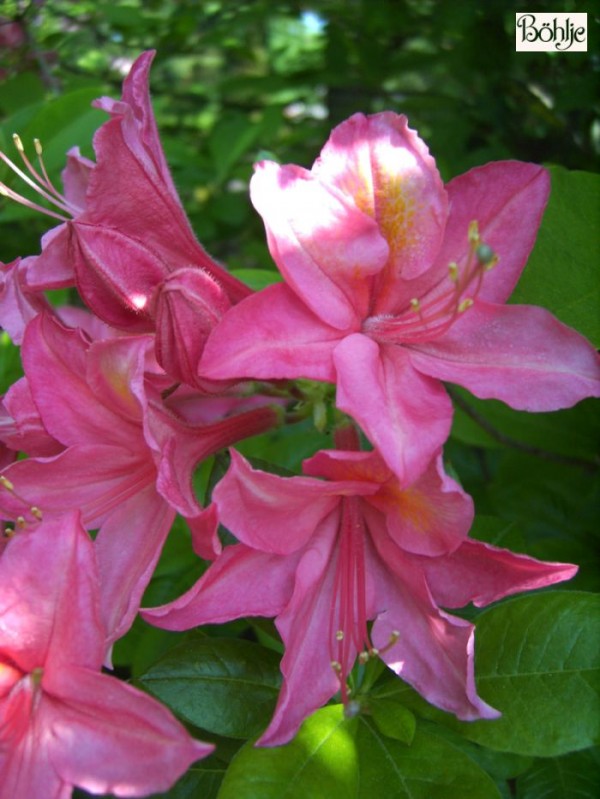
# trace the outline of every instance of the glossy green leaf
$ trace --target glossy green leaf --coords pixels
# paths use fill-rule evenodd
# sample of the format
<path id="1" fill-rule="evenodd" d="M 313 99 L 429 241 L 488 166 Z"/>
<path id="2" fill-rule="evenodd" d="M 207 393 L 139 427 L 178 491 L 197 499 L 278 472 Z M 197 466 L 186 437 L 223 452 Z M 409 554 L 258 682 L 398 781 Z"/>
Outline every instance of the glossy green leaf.
<path id="1" fill-rule="evenodd" d="M 594 744 L 600 736 L 600 671 L 598 661 L 600 646 L 600 599 L 597 595 L 580 592 L 543 592 L 508 601 L 484 612 L 477 619 L 475 668 L 478 692 L 487 702 L 501 711 L 503 717 L 492 721 L 461 722 L 426 703 L 416 692 L 396 680 L 393 695 L 417 713 L 449 726 L 471 740 L 493 749 L 525 755 L 551 757 L 586 748 Z"/>
<path id="2" fill-rule="evenodd" d="M 589 338 L 596 346 L 600 346 L 600 282 L 598 278 L 598 257 L 600 238 L 598 219 L 600 215 L 600 176 L 591 173 L 567 170 L 554 165 L 551 169 L 552 191 L 533 252 L 511 299 L 515 303 L 541 305 L 549 309 L 563 322 L 575 328 Z"/>
<path id="3" fill-rule="evenodd" d="M 285 746 L 273 748 L 256 748 L 251 741 L 241 749 L 233 760 L 224 778 L 218 799 L 309 799 L 331 799 L 335 797 L 356 797 L 358 777 L 358 756 L 354 736 L 357 720 L 345 720 L 342 705 L 325 707 L 307 719 L 294 739 Z"/>
<path id="4" fill-rule="evenodd" d="M 217 754 L 195 763 L 177 782 L 168 792 L 153 795 L 148 799 L 216 799 L 222 780 L 227 768 L 227 764 L 219 759 Z"/>
<path id="5" fill-rule="evenodd" d="M 279 657 L 270 650 L 246 640 L 213 638 L 192 634 L 183 642 L 174 647 L 139 678 L 144 688 L 171 708 L 175 713 L 196 726 L 218 734 L 235 738 L 245 738 L 256 734 L 266 727 L 275 706 L 280 684 Z"/>
<path id="6" fill-rule="evenodd" d="M 556 758 L 539 760 L 525 773 L 517 779 L 517 799 L 596 799 L 600 794 L 600 759 L 597 753 L 586 751 L 582 751 Z"/>
<path id="7" fill-rule="evenodd" d="M 600 436 L 600 423 L 595 399 L 587 400 L 570 409 L 554 412 L 533 414 L 514 410 L 502 402 L 494 400 L 479 400 L 460 387 L 453 386 L 451 390 L 455 408 L 452 431 L 452 436 L 465 443 L 488 448 L 513 448 L 539 455 L 578 459 L 593 464 L 597 455 Z"/>
<path id="8" fill-rule="evenodd" d="M 372 698 L 369 702 L 369 708 L 376 725 L 383 735 L 400 741 L 405 744 L 410 745 L 413 740 L 416 728 L 416 720 L 414 714 L 402 704 L 391 700 Z"/>
<path id="9" fill-rule="evenodd" d="M 408 747 L 397 741 L 382 735 L 366 717 L 361 717 L 356 738 L 359 755 L 359 772 L 360 776 L 356 799 L 369 799 L 380 796 L 390 799 L 488 799 L 499 799 L 498 790 L 491 778 L 469 757 L 445 740 L 427 731 L 417 728 L 412 744 Z"/>
<path id="10" fill-rule="evenodd" d="M 381 796 L 387 799 L 480 799 L 500 799 L 492 779 L 467 756 L 446 741 L 428 732 L 417 729 L 411 747 L 383 735 L 367 715 L 345 720 L 342 707 L 338 705 L 321 709 L 307 719 L 296 737 L 286 746 L 269 749 L 245 745 L 234 758 L 223 782 L 218 799 L 329 799 L 342 796 L 351 799 L 370 799 Z"/>

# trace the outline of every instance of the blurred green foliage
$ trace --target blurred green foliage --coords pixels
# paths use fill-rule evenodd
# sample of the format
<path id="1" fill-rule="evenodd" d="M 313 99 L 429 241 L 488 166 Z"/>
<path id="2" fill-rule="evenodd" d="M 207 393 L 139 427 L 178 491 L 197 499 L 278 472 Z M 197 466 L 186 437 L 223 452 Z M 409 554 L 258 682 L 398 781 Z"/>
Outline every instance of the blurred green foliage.
<path id="1" fill-rule="evenodd" d="M 386 109 L 403 112 L 428 143 L 446 179 L 489 160 L 508 158 L 554 163 L 573 169 L 596 170 L 600 159 L 598 25 L 590 13 L 588 53 L 515 53 L 514 39 L 515 11 L 588 11 L 588 5 L 577 0 L 487 0 L 481 3 L 440 0 L 327 0 L 272 2 L 268 0 L 50 0 L 5 0 L 0 7 L 0 149 L 12 152 L 11 134 L 17 129 L 26 139 L 41 136 L 52 175 L 58 176 L 66 148 L 77 143 L 90 156 L 91 133 L 105 115 L 89 110 L 90 98 L 103 93 L 118 97 L 122 80 L 134 58 L 144 49 L 157 48 L 152 77 L 154 105 L 168 161 L 197 234 L 209 251 L 233 268 L 270 268 L 260 220 L 248 200 L 247 186 L 254 160 L 266 156 L 310 166 L 332 127 L 354 111 L 373 112 Z M 38 251 L 45 221 L 26 212 L 1 208 L 0 236 L 3 260 Z"/>

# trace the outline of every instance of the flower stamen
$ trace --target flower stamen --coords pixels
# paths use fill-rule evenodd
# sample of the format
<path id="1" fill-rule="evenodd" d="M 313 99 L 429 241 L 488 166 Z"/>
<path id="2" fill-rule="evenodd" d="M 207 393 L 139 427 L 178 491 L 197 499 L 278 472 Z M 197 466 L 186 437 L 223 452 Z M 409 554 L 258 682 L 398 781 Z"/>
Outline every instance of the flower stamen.
<path id="1" fill-rule="evenodd" d="M 10 188 L 4 183 L 0 181 L 0 194 L 26 207 L 61 221 L 69 221 L 73 214 L 80 210 L 76 208 L 55 188 L 48 175 L 42 156 L 42 146 L 38 139 L 33 140 L 40 168 L 40 173 L 33 165 L 27 155 L 23 144 L 18 134 L 14 133 L 13 141 L 27 172 L 24 171 L 0 150 L 0 159 L 24 182 L 48 202 L 64 214 L 45 207 L 32 201 Z"/>
<path id="2" fill-rule="evenodd" d="M 365 539 L 366 533 L 357 497 L 348 496 L 342 499 L 341 521 L 339 531 L 338 554 L 334 584 L 330 621 L 330 647 L 332 667 L 339 678 L 343 704 L 347 703 L 349 691 L 347 684 L 347 677 L 353 666 L 356 651 L 360 652 L 359 661 L 364 653 L 360 650 L 372 651 L 367 624 L 366 572 L 365 563 Z"/>
<path id="3" fill-rule="evenodd" d="M 477 221 L 473 220 L 469 225 L 467 235 L 469 248 L 465 264 L 461 269 L 456 262 L 448 263 L 447 284 L 440 283 L 438 293 L 428 298 L 411 298 L 405 311 L 395 316 L 373 317 L 365 321 L 364 332 L 383 343 L 406 344 L 416 344 L 432 340 L 446 333 L 460 315 L 473 306 L 482 285 L 484 273 L 494 267 L 500 259 L 490 246 L 482 242 Z"/>

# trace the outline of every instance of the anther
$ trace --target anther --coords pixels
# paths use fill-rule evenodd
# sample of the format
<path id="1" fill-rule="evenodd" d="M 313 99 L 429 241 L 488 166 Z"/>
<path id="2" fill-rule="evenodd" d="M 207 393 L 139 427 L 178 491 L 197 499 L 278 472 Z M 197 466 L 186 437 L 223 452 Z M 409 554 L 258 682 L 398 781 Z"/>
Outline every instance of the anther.
<path id="1" fill-rule="evenodd" d="M 16 148 L 21 154 L 24 153 L 24 147 L 21 140 L 19 135 L 17 133 L 13 133 L 12 136 L 14 144 Z"/>
<path id="2" fill-rule="evenodd" d="M 368 650 L 368 653 L 369 657 L 375 657 L 379 655 L 381 651 L 377 648 L 373 647 Z"/>
<path id="3" fill-rule="evenodd" d="M 421 311 L 420 310 L 420 301 L 416 298 L 412 298 L 410 301 L 410 305 L 413 310 L 417 312 Z"/>
<path id="4" fill-rule="evenodd" d="M 455 262 L 450 262 L 448 265 L 449 279 L 455 284 L 458 280 L 458 264 Z"/>
<path id="5" fill-rule="evenodd" d="M 469 242 L 473 245 L 480 245 L 480 238 L 477 220 L 474 220 L 469 223 L 468 234 L 468 238 Z"/>
<path id="6" fill-rule="evenodd" d="M 342 641 L 344 638 L 344 633 L 342 630 L 338 630 L 335 635 L 336 640 L 338 641 Z"/>
<path id="7" fill-rule="evenodd" d="M 12 482 L 7 478 L 3 475 L 0 475 L 0 485 L 2 485 L 6 490 L 10 491 L 14 491 L 14 486 Z"/>
<path id="8" fill-rule="evenodd" d="M 42 145 L 39 139 L 36 138 L 32 141 L 34 141 L 34 147 L 38 156 L 42 156 L 43 150 Z"/>
<path id="9" fill-rule="evenodd" d="M 4 537 L 9 539 L 13 537 L 16 533 L 15 529 L 10 527 L 5 527 L 3 533 Z"/>
<path id="10" fill-rule="evenodd" d="M 459 313 L 463 313 L 465 311 L 473 305 L 473 300 L 470 298 L 466 298 L 460 302 L 457 309 Z"/>
<path id="11" fill-rule="evenodd" d="M 339 674 L 341 673 L 342 669 L 342 667 L 339 661 L 332 660 L 331 662 L 331 666 L 334 671 Z"/>
<path id="12" fill-rule="evenodd" d="M 22 516 L 18 516 L 15 522 L 17 527 L 21 528 L 19 529 L 23 529 L 25 528 L 27 523 L 26 522 L 25 518 Z"/>
<path id="13" fill-rule="evenodd" d="M 42 520 L 43 516 L 42 511 L 36 506 L 30 506 L 30 511 L 34 517 L 38 519 L 38 520 Z"/>
<path id="14" fill-rule="evenodd" d="M 369 652 L 365 651 L 363 651 L 358 654 L 358 659 L 359 663 L 363 665 L 367 663 L 370 657 Z"/>

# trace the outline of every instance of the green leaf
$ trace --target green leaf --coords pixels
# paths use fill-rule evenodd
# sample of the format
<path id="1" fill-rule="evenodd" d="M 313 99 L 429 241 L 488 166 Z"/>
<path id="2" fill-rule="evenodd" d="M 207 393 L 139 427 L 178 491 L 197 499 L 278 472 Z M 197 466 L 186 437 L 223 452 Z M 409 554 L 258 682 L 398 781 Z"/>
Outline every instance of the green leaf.
<path id="1" fill-rule="evenodd" d="M 554 165 L 551 169 L 552 191 L 533 252 L 511 299 L 513 303 L 542 305 L 550 310 L 563 322 L 575 328 L 589 338 L 596 346 L 600 346 L 600 282 L 598 278 L 598 250 L 600 231 L 597 222 L 600 215 L 600 176 L 591 173 L 567 170 Z"/>
<path id="2" fill-rule="evenodd" d="M 466 799 L 499 799 L 498 790 L 489 776 L 469 757 L 445 740 L 418 727 L 411 746 L 407 747 L 398 741 L 383 736 L 366 717 L 360 717 L 356 742 L 358 747 L 360 779 L 356 799 L 367 799 L 379 796 L 389 799 Z"/>
<path id="3" fill-rule="evenodd" d="M 61 186 L 57 176 L 66 164 L 66 152 L 75 145 L 80 146 L 86 155 L 92 155 L 91 142 L 95 130 L 108 119 L 106 113 L 91 107 L 92 101 L 104 93 L 103 86 L 93 86 L 68 92 L 40 105 L 38 110 L 28 119 L 25 127 L 18 130 L 25 148 L 31 159 L 35 161 L 35 153 L 33 147 L 33 138 L 39 138 L 43 146 L 44 161 L 49 174 L 57 186 Z M 10 127 L 12 133 L 15 128 L 13 120 L 7 120 L 3 127 L 6 131 Z M 11 179 L 11 185 L 15 182 Z"/>
<path id="4" fill-rule="evenodd" d="M 481 614 L 477 620 L 475 669 L 478 691 L 482 698 L 502 712 L 502 717 L 492 721 L 462 722 L 430 705 L 411 689 L 399 682 L 394 695 L 417 713 L 427 718 L 446 724 L 469 739 L 492 749 L 540 757 L 551 757 L 586 748 L 596 743 L 600 733 L 599 671 L 597 654 L 600 648 L 600 597 L 582 592 L 544 592 L 505 602 Z"/>
<path id="5" fill-rule="evenodd" d="M 342 796 L 355 797 L 358 775 L 358 760 L 353 731 L 356 727 L 356 719 L 345 720 L 341 704 L 321 709 L 307 719 L 294 739 L 285 746 L 273 748 L 256 748 L 252 741 L 242 747 L 230 764 L 217 799 L 309 799 L 330 799 Z"/>
<path id="6" fill-rule="evenodd" d="M 597 401 L 589 399 L 572 408 L 560 411 L 534 414 L 515 410 L 500 401 L 478 399 L 459 387 L 453 386 L 451 391 L 455 406 L 452 434 L 455 438 L 467 444 L 489 448 L 519 447 L 534 454 L 584 459 L 593 465 L 597 455 L 600 438 L 600 422 L 597 412 Z"/>
<path id="7" fill-rule="evenodd" d="M 3 330 L 0 333 L 0 395 L 5 394 L 3 393 L 22 376 L 23 371 L 20 359 L 20 350 L 17 346 L 13 344 L 7 332 Z"/>
<path id="8" fill-rule="evenodd" d="M 153 795 L 148 799 L 199 799 L 216 799 L 223 776 L 226 772 L 227 764 L 220 760 L 215 754 L 203 760 L 199 761 L 186 772 L 168 792 Z"/>
<path id="9" fill-rule="evenodd" d="M 483 799 L 499 799 L 499 794 L 492 780 L 467 756 L 447 742 L 428 732 L 417 729 L 411 747 L 383 735 L 366 715 L 345 720 L 342 705 L 320 709 L 305 721 L 296 737 L 286 746 L 275 748 L 256 748 L 249 741 L 234 758 L 222 784 L 218 799 L 325 799 L 344 796 L 354 799 L 369 799 L 380 796 L 390 799 Z"/>
<path id="10" fill-rule="evenodd" d="M 440 724 L 435 724 L 420 720 L 420 725 L 432 734 L 444 739 L 468 756 L 493 779 L 498 782 L 512 779 L 526 771 L 535 762 L 532 757 L 494 750 L 479 745 L 466 739 L 458 732 Z"/>
<path id="11" fill-rule="evenodd" d="M 270 650 L 245 640 L 212 638 L 192 633 L 186 640 L 172 649 L 139 678 L 142 686 L 183 718 L 198 727 L 218 734 L 235 738 L 245 738 L 255 735 L 265 728 L 273 712 L 280 685 L 279 656 Z"/>
<path id="12" fill-rule="evenodd" d="M 232 270 L 232 274 L 251 288 L 256 291 L 258 291 L 268 286 L 283 281 L 279 272 L 275 270 L 259 269 L 251 269 L 242 269 Z"/>
<path id="13" fill-rule="evenodd" d="M 592 751 L 581 751 L 557 758 L 540 760 L 517 780 L 517 799 L 566 799 L 596 799 L 600 794 L 600 765 L 598 757 Z"/>
<path id="14" fill-rule="evenodd" d="M 405 744 L 410 745 L 413 740 L 416 728 L 416 720 L 414 714 L 402 704 L 392 700 L 371 698 L 369 702 L 369 709 L 378 728 L 385 736 L 398 740 Z"/>

